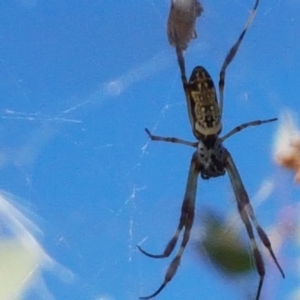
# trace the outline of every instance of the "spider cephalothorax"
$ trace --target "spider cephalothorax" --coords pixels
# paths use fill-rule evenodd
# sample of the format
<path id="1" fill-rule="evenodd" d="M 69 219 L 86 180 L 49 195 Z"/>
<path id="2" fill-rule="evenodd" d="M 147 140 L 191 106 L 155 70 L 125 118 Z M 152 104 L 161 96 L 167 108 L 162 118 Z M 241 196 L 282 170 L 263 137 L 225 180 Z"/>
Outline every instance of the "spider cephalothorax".
<path id="1" fill-rule="evenodd" d="M 218 139 L 212 144 L 206 144 L 201 141 L 199 141 L 197 149 L 198 158 L 200 166 L 200 172 L 202 179 L 208 179 L 214 177 L 218 177 L 224 175 L 226 171 L 225 168 L 225 164 L 227 156 L 227 150 L 223 146 L 220 140 Z"/>

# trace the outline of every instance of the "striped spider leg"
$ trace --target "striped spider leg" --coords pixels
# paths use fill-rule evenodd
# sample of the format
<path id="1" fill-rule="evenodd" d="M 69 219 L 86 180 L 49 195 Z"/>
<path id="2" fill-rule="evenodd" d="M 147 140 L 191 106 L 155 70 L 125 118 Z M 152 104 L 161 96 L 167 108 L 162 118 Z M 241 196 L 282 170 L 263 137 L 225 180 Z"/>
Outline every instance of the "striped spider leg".
<path id="1" fill-rule="evenodd" d="M 219 137 L 222 127 L 221 118 L 224 86 L 225 80 L 225 72 L 230 63 L 233 59 L 244 36 L 254 17 L 259 1 L 260 0 L 256 0 L 255 4 L 250 15 L 246 25 L 237 41 L 228 53 L 221 69 L 219 82 L 220 104 L 218 102 L 213 81 L 208 72 L 202 67 L 195 67 L 188 82 L 186 76 L 183 56 L 181 50 L 177 49 L 178 62 L 180 67 L 183 86 L 185 91 L 188 108 L 189 117 L 194 135 L 197 138 L 197 142 L 192 142 L 172 137 L 163 137 L 152 135 L 148 129 L 145 129 L 151 140 L 168 142 L 187 145 L 197 149 L 192 156 L 184 198 L 178 227 L 174 235 L 168 243 L 163 253 L 158 255 L 154 255 L 147 252 L 138 246 L 139 250 L 146 255 L 153 258 L 164 258 L 170 256 L 176 245 L 182 230 L 183 234 L 181 245 L 174 258 L 171 262 L 167 270 L 164 281 L 158 289 L 149 296 L 139 298 L 142 299 L 149 299 L 157 296 L 174 276 L 179 266 L 182 255 L 189 240 L 194 218 L 194 211 L 197 187 L 198 174 L 203 179 L 208 179 L 221 176 L 227 172 L 236 198 L 238 210 L 241 218 L 245 226 L 251 242 L 252 251 L 258 273 L 260 278 L 256 294 L 256 300 L 259 300 L 264 279 L 265 273 L 264 262 L 256 242 L 252 225 L 253 224 L 261 241 L 268 250 L 275 263 L 283 277 L 285 277 L 284 273 L 277 260 L 273 252 L 270 241 L 266 234 L 259 224 L 256 218 L 247 193 L 240 176 L 229 151 L 223 146 L 223 142 L 229 137 L 250 126 L 255 126 L 278 120 L 276 118 L 265 120 L 258 120 L 242 124 L 238 126 L 222 137 Z"/>

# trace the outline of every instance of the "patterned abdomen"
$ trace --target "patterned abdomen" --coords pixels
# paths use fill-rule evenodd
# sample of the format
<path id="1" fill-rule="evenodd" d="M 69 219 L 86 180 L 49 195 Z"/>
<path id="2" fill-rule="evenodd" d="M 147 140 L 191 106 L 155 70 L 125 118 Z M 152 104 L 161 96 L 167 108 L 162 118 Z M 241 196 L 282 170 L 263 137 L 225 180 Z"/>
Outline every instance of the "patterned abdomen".
<path id="1" fill-rule="evenodd" d="M 222 128 L 220 112 L 215 89 L 214 84 L 211 77 L 207 71 L 202 67 L 199 66 L 193 69 L 188 85 L 188 92 L 187 96 L 188 108 L 189 116 L 194 135 L 198 140 L 200 139 L 204 141 L 207 139 L 213 139 L 221 132 Z"/>

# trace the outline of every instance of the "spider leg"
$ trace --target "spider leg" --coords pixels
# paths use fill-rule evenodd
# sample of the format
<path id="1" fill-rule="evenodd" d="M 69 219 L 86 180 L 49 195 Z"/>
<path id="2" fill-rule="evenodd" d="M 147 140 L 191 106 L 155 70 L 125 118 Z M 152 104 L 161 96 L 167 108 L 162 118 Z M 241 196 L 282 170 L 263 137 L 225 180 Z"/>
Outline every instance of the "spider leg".
<path id="1" fill-rule="evenodd" d="M 180 233 L 185 225 L 186 225 L 186 221 L 188 217 L 188 211 L 186 208 L 186 204 L 184 200 L 182 207 L 182 209 L 179 224 L 177 229 L 174 235 L 168 243 L 163 253 L 161 254 L 155 255 L 148 252 L 144 250 L 138 245 L 137 248 L 145 255 L 152 258 L 165 258 L 169 256 L 171 254 L 175 247 L 177 243 Z"/>
<path id="2" fill-rule="evenodd" d="M 226 169 L 230 179 L 233 188 L 237 203 L 239 212 L 242 220 L 247 230 L 251 243 L 253 254 L 260 279 L 256 296 L 256 300 L 259 300 L 265 274 L 265 269 L 263 260 L 260 252 L 257 246 L 253 232 L 252 226 L 250 220 L 251 219 L 264 246 L 268 249 L 270 254 L 284 279 L 285 275 L 272 249 L 270 241 L 266 234 L 259 224 L 256 218 L 247 193 L 244 186 L 241 178 L 236 167 L 232 158 L 229 152 L 227 151 Z"/>
<path id="3" fill-rule="evenodd" d="M 222 143 L 225 139 L 226 139 L 233 135 L 250 126 L 256 126 L 271 122 L 278 120 L 277 118 L 271 118 L 273 119 L 263 120 L 258 120 L 245 123 L 242 124 L 238 126 L 233 129 L 228 133 L 221 138 L 220 139 Z"/>
<path id="4" fill-rule="evenodd" d="M 186 71 L 185 66 L 185 62 L 183 54 L 183 49 L 184 48 L 180 47 L 180 39 L 175 30 L 174 34 L 175 46 L 176 51 L 177 59 L 181 74 L 181 78 L 184 88 L 187 83 Z M 172 4 L 173 6 L 173 3 Z M 201 11 L 200 12 L 201 14 Z"/>
<path id="5" fill-rule="evenodd" d="M 183 54 L 183 50 L 176 46 L 176 52 L 178 63 L 180 68 L 181 76 L 182 83 L 184 87 L 186 86 L 187 82 L 186 72 L 185 67 L 185 62 Z"/>
<path id="6" fill-rule="evenodd" d="M 181 230 L 185 227 L 181 244 L 179 249 L 175 257 L 170 264 L 167 270 L 164 281 L 160 287 L 152 294 L 150 296 L 140 297 L 140 299 L 150 299 L 154 297 L 159 294 L 172 279 L 176 273 L 179 266 L 182 255 L 184 251 L 189 240 L 194 218 L 194 211 L 196 194 L 199 169 L 198 156 L 197 151 L 193 155 L 191 160 L 188 178 L 184 199 L 182 206 L 182 211 L 178 228 L 175 234 L 168 244 L 165 250 L 163 255 L 156 255 L 158 256 L 149 255 L 139 247 L 140 250 L 145 254 L 152 257 L 165 257 L 170 255 L 174 248 L 178 240 L 179 235 Z"/>
<path id="7" fill-rule="evenodd" d="M 164 137 L 152 135 L 150 131 L 146 128 L 145 129 L 145 130 L 148 135 L 152 141 L 161 141 L 174 143 L 187 145 L 192 147 L 197 148 L 198 142 L 191 142 L 184 140 L 172 137 Z"/>
<path id="8" fill-rule="evenodd" d="M 242 32 L 236 42 L 232 47 L 226 56 L 226 57 L 223 63 L 219 76 L 219 83 L 220 109 L 221 115 L 222 117 L 223 105 L 223 97 L 225 82 L 225 73 L 227 68 L 234 58 L 243 39 L 255 16 L 258 5 L 260 0 L 256 0 L 254 6 L 252 10 L 245 26 Z"/>

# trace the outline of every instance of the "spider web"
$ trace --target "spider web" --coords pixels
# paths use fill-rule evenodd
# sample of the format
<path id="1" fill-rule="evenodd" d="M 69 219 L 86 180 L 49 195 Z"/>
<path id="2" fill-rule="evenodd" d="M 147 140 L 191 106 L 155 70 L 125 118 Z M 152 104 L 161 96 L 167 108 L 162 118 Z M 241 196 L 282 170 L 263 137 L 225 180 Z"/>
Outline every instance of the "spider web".
<path id="1" fill-rule="evenodd" d="M 180 137 L 193 141 L 174 51 L 167 43 L 165 25 L 170 2 L 152 1 L 114 5 L 90 1 L 85 8 L 78 4 L 57 3 L 47 4 L 41 1 L 21 1 L 16 1 L 17 10 L 6 18 L 13 24 L 14 17 L 19 16 L 24 28 L 9 28 L 14 40 L 5 34 L 6 44 L 0 57 L 1 73 L 0 93 L 2 104 L 0 108 L 1 130 L 0 162 L 2 188 L 33 202 L 34 209 L 42 218 L 41 225 L 47 252 L 75 274 L 76 278 L 69 284 L 56 280 L 50 289 L 54 299 L 136 299 L 158 287 L 170 260 L 152 260 L 137 252 L 135 244 L 142 244 L 148 251 L 161 252 L 177 225 L 192 150 L 182 146 L 150 142 L 144 131 L 145 126 L 154 134 Z M 274 1 L 261 6 L 256 19 L 235 61 L 228 71 L 225 91 L 224 132 L 245 121 L 276 116 L 283 105 L 298 108 L 296 95 L 287 95 L 286 86 L 297 86 L 297 80 L 289 72 L 297 70 L 299 43 L 295 37 L 298 23 L 295 13 L 299 5 L 297 1 Z M 233 138 L 225 144 L 232 152 L 250 195 L 255 195 L 265 181 L 273 186 L 272 202 L 257 204 L 267 196 L 253 198 L 258 218 L 267 226 L 276 222 L 284 225 L 290 214 L 289 207 L 297 197 L 290 177 L 286 178 L 266 160 L 270 154 L 269 139 L 277 126 L 253 129 Z M 253 1 L 236 1 L 220 4 L 203 2 L 204 14 L 199 21 L 198 39 L 193 41 L 186 54 L 188 75 L 197 64 L 206 66 L 217 83 L 219 69 L 227 50 L 243 25 Z M 159 299 L 193 299 L 199 294 L 210 297 L 212 282 L 221 296 L 224 290 L 233 300 L 236 291 L 231 281 L 221 279 L 217 272 L 205 267 L 205 259 L 200 259 L 193 246 L 201 225 L 199 221 L 195 223 L 193 240 L 188 246 L 177 274 Z M 221 178 L 207 182 L 200 181 L 197 199 L 197 212 L 207 205 L 225 214 L 230 221 L 238 222 L 234 201 L 227 178 Z M 280 297 L 282 283 L 277 282 L 278 274 L 267 263 L 268 281 L 265 292 L 276 283 Z M 285 55 L 286 49 L 283 45 L 296 45 Z M 28 36 L 28 45 L 21 39 L 25 32 Z M 277 215 L 278 207 L 283 207 L 281 219 Z M 268 166 L 258 168 L 254 162 Z M 220 28 L 226 28 L 226 32 L 220 34 Z M 251 282 L 255 288 L 256 277 Z M 278 38 L 271 38 L 275 31 Z M 9 7 L 3 7 L 2 11 L 8 11 Z M 274 197 L 277 191 L 281 196 Z"/>

